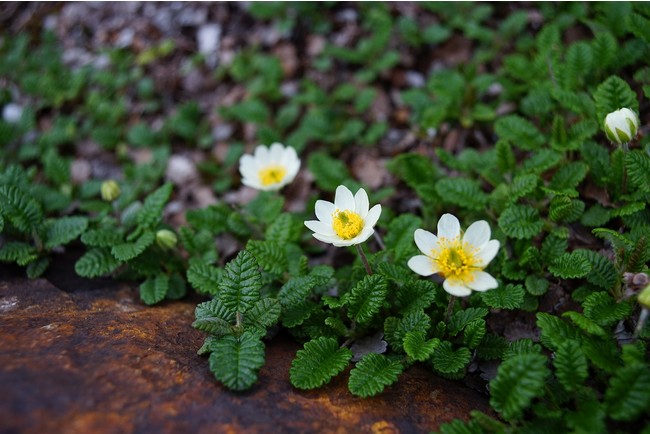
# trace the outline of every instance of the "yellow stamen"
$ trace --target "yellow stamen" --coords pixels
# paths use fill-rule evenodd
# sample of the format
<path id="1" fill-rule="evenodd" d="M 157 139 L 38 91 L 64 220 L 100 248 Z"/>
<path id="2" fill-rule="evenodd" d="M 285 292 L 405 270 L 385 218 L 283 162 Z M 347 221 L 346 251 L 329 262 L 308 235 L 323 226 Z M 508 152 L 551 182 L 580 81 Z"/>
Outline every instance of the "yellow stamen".
<path id="1" fill-rule="evenodd" d="M 364 222 L 360 215 L 352 211 L 347 210 L 341 211 L 337 209 L 333 214 L 332 222 L 333 228 L 337 235 L 343 239 L 348 240 L 354 238 L 360 234 L 364 226 Z"/>
<path id="2" fill-rule="evenodd" d="M 264 168 L 260 170 L 258 174 L 261 182 L 263 186 L 267 186 L 281 182 L 284 178 L 286 174 L 286 168 L 282 166 L 276 165 L 272 165 Z"/>
<path id="3" fill-rule="evenodd" d="M 451 239 L 439 238 L 439 248 L 432 250 L 432 257 L 438 268 L 441 275 L 445 278 L 453 278 L 458 279 L 465 283 L 473 282 L 474 278 L 474 272 L 482 270 L 480 262 L 475 256 L 477 250 L 469 245 L 463 245 L 459 238 Z"/>

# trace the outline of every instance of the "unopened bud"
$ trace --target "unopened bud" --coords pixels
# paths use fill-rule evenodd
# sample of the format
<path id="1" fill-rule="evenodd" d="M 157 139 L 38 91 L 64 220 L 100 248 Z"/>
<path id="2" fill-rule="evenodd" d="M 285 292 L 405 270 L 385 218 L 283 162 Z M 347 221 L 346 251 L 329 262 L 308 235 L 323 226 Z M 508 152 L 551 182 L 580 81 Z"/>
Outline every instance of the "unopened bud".
<path id="1" fill-rule="evenodd" d="M 637 300 L 641 305 L 647 309 L 650 309 L 650 285 L 648 285 L 640 292 L 637 298 Z"/>
<path id="2" fill-rule="evenodd" d="M 121 191 L 119 185 L 113 180 L 107 180 L 102 183 L 101 188 L 101 196 L 104 201 L 111 202 L 119 198 Z"/>
<path id="3" fill-rule="evenodd" d="M 166 250 L 170 249 L 176 246 L 177 242 L 177 237 L 175 233 L 167 229 L 163 229 L 156 232 L 156 242 L 161 249 Z"/>
<path id="4" fill-rule="evenodd" d="M 608 114 L 605 119 L 604 126 L 605 131 L 608 138 L 611 142 L 619 145 L 629 143 L 632 139 L 636 137 L 639 126 L 639 119 L 635 112 L 627 108 L 622 108 L 620 109 Z"/>

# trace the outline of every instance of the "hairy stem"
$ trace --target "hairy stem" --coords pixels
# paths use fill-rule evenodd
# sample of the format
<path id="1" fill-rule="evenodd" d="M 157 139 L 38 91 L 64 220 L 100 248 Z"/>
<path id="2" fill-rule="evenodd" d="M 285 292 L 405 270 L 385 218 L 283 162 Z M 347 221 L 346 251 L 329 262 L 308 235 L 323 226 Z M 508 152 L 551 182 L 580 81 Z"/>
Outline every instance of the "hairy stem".
<path id="1" fill-rule="evenodd" d="M 356 247 L 361 259 L 368 274 L 368 275 L 372 275 L 373 273 L 366 256 L 363 250 L 359 244 L 357 244 Z"/>

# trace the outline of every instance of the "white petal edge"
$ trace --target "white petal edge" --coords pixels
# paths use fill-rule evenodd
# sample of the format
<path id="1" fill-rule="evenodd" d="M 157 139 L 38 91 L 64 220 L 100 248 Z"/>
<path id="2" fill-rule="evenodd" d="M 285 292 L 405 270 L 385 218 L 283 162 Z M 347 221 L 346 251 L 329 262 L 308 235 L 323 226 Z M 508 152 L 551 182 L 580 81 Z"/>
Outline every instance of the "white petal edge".
<path id="1" fill-rule="evenodd" d="M 270 147 L 269 151 L 270 161 L 276 164 L 281 164 L 285 153 L 285 148 L 282 144 L 278 143 L 273 143 Z"/>
<path id="2" fill-rule="evenodd" d="M 369 201 L 368 196 L 366 192 L 363 188 L 360 188 L 354 196 L 355 204 L 355 211 L 360 217 L 365 219 L 369 209 Z"/>
<path id="3" fill-rule="evenodd" d="M 437 227 L 438 231 L 437 234 L 438 238 L 453 239 L 460 236 L 460 224 L 457 218 L 451 214 L 445 214 L 439 219 Z"/>
<path id="4" fill-rule="evenodd" d="M 337 208 L 342 211 L 347 210 L 354 210 L 355 204 L 354 197 L 351 191 L 346 187 L 342 185 L 337 187 L 335 194 L 335 199 L 334 203 Z"/>
<path id="5" fill-rule="evenodd" d="M 437 247 L 438 243 L 438 237 L 430 232 L 423 229 L 417 229 L 414 233 L 414 239 L 415 243 L 418 248 L 423 254 L 428 255 Z"/>
<path id="6" fill-rule="evenodd" d="M 265 165 L 269 163 L 269 149 L 264 145 L 261 145 L 257 146 L 254 152 L 254 157 L 257 162 L 262 164 Z"/>
<path id="7" fill-rule="evenodd" d="M 336 245 L 335 243 L 341 240 L 339 237 L 326 235 L 317 233 L 313 233 L 312 236 L 318 240 L 322 242 Z"/>
<path id="8" fill-rule="evenodd" d="M 471 289 L 464 285 L 461 281 L 446 279 L 443 283 L 443 289 L 448 293 L 454 296 L 459 297 L 463 297 L 471 295 Z"/>
<path id="9" fill-rule="evenodd" d="M 491 240 L 485 244 L 481 250 L 475 254 L 475 259 L 477 259 L 480 266 L 485 267 L 492 261 L 498 252 L 501 243 L 497 240 Z"/>
<path id="10" fill-rule="evenodd" d="M 331 226 L 329 226 L 320 221 L 316 220 L 304 221 L 305 226 L 314 232 L 324 235 L 331 236 L 336 236 L 336 235 Z"/>
<path id="11" fill-rule="evenodd" d="M 473 223 L 470 225 L 464 234 L 463 239 L 463 243 L 469 244 L 471 246 L 477 248 L 481 248 L 490 240 L 491 232 L 489 224 L 485 221 L 481 220 Z"/>
<path id="12" fill-rule="evenodd" d="M 498 287 L 498 283 L 495 278 L 488 273 L 482 271 L 478 271 L 473 273 L 474 280 L 466 285 L 471 289 L 475 291 L 483 292 L 488 290 L 493 289 Z"/>
<path id="13" fill-rule="evenodd" d="M 329 201 L 321 200 L 317 200 L 315 204 L 315 213 L 317 218 L 322 222 L 326 224 L 331 226 L 332 222 L 332 216 L 336 209 L 335 205 Z"/>
<path id="14" fill-rule="evenodd" d="M 380 217 L 382 209 L 380 204 L 378 204 L 372 207 L 368 212 L 364 220 L 364 228 L 367 227 L 374 227 Z"/>
<path id="15" fill-rule="evenodd" d="M 410 269 L 416 273 L 422 276 L 429 276 L 437 272 L 434 262 L 428 257 L 423 255 L 418 255 L 409 259 L 407 264 Z"/>

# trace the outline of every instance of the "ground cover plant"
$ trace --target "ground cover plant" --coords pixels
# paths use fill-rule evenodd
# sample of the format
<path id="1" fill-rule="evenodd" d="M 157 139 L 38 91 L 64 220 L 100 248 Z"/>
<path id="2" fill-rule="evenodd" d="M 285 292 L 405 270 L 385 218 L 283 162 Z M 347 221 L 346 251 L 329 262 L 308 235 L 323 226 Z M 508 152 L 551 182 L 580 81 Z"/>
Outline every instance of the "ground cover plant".
<path id="1" fill-rule="evenodd" d="M 350 394 L 366 398 L 381 393 L 414 363 L 488 394 L 494 415 L 477 412 L 440 427 L 441 433 L 518 432 L 650 432 L 650 375 L 648 340 L 650 233 L 650 146 L 647 132 L 650 89 L 650 8 L 642 3 L 543 3 L 514 5 L 482 3 L 258 3 L 209 6 L 221 27 L 203 26 L 199 43 L 183 35 L 110 45 L 85 40 L 88 59 L 65 50 L 66 35 L 55 31 L 68 24 L 84 35 L 83 21 L 34 30 L 7 23 L 0 42 L 0 104 L 3 109 L 0 133 L 0 261 L 23 266 L 30 279 L 41 276 L 64 248 L 79 250 L 75 270 L 82 277 L 110 276 L 134 281 L 146 305 L 182 298 L 192 290 L 205 297 L 196 308 L 194 326 L 207 336 L 199 351 L 218 382 L 237 392 L 255 386 L 269 338 L 282 329 L 302 344 L 290 368 L 290 381 L 297 389 L 316 389 L 338 375 L 347 375 Z M 221 34 L 219 44 L 205 35 Z"/>

